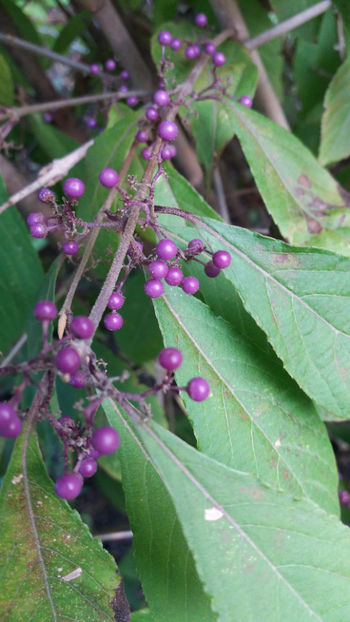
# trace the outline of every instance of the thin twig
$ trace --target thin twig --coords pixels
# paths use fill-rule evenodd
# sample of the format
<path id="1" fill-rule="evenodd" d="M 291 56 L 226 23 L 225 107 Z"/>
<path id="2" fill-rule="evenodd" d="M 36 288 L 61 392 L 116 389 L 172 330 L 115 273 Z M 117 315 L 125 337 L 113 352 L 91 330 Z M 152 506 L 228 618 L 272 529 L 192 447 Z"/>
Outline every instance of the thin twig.
<path id="1" fill-rule="evenodd" d="M 248 50 L 252 50 L 284 34 L 285 34 L 325 12 L 330 8 L 332 4 L 331 0 L 323 0 L 303 11 L 254 37 L 248 39 L 243 42 L 245 46 Z"/>
<path id="2" fill-rule="evenodd" d="M 214 169 L 213 177 L 213 181 L 216 195 L 218 204 L 219 212 L 221 216 L 225 222 L 230 224 L 230 216 L 226 200 L 223 184 L 220 172 L 218 167 Z"/>
<path id="3" fill-rule="evenodd" d="M 115 100 L 125 99 L 131 96 L 144 96 L 148 94 L 148 92 L 141 90 L 132 90 L 125 92 L 115 91 L 115 92 L 95 94 L 62 100 L 57 100 L 19 107 L 6 108 L 4 112 L 0 112 L 0 121 L 10 118 L 18 121 L 21 117 L 43 111 L 56 110 L 63 108 L 72 107 L 77 105 L 86 104 L 91 102 L 102 101 L 110 99 Z"/>
<path id="4" fill-rule="evenodd" d="M 0 368 L 7 366 L 20 350 L 24 344 L 27 340 L 28 336 L 27 333 L 23 333 L 21 336 L 13 346 L 5 358 L 1 361 Z"/>
<path id="5" fill-rule="evenodd" d="M 42 187 L 52 185 L 56 183 L 61 179 L 72 169 L 75 164 L 85 157 L 87 151 L 94 142 L 92 139 L 60 159 L 55 159 L 49 164 L 44 167 L 36 180 L 13 195 L 4 203 L 0 207 L 0 214 L 9 207 L 15 204 Z"/>
<path id="6" fill-rule="evenodd" d="M 344 34 L 343 19 L 341 14 L 340 11 L 336 10 L 335 9 L 335 13 L 337 30 L 338 43 L 334 47 L 339 53 L 340 58 L 342 62 L 345 60 L 346 52 L 346 46 Z"/>
<path id="7" fill-rule="evenodd" d="M 24 49 L 37 55 L 42 56 L 71 67 L 85 74 L 90 74 L 90 67 L 88 64 L 75 61 L 66 56 L 57 53 L 45 47 L 37 45 L 27 41 L 6 33 L 0 33 L 0 41 L 6 45 L 19 48 Z M 97 75 L 111 78 L 110 74 L 101 73 Z"/>
<path id="8" fill-rule="evenodd" d="M 114 532 L 98 535 L 96 537 L 100 538 L 101 542 L 115 541 L 128 540 L 133 538 L 133 532 L 129 530 L 124 531 Z"/>

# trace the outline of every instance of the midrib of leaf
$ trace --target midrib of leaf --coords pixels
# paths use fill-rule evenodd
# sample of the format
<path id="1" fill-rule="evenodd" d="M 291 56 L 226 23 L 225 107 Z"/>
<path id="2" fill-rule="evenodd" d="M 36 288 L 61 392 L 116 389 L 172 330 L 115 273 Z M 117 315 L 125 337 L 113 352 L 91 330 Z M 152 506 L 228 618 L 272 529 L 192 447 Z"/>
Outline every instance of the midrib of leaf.
<path id="1" fill-rule="evenodd" d="M 300 487 L 305 497 L 309 499 L 310 498 L 304 487 L 302 482 L 294 471 L 292 467 L 282 454 L 278 450 L 274 443 L 259 424 L 254 416 L 247 407 L 240 399 L 234 390 L 223 377 L 213 363 L 199 345 L 195 341 L 192 334 L 187 329 L 182 320 L 170 303 L 165 294 L 163 295 L 163 299 L 166 304 L 181 328 L 210 367 L 217 376 L 228 391 L 234 398 L 249 418 L 252 426 L 255 425 L 262 435 L 270 445 L 280 461 L 284 464 L 287 469 L 293 476 Z M 230 442 L 231 450 L 231 455 L 233 455 L 233 447 L 230 429 L 228 425 L 228 421 L 226 416 L 227 426 L 227 431 Z M 252 446 L 255 460 L 256 460 L 256 455 L 254 447 L 254 441 L 252 433 L 251 435 Z M 287 415 L 287 414 L 280 403 L 279 406 L 283 412 Z M 259 473 L 259 469 L 256 463 L 256 472 Z M 319 455 L 315 456 L 319 460 L 321 459 Z M 227 412 L 226 405 L 225 406 L 225 416 Z M 322 487 L 326 492 L 327 492 L 326 488 Z M 323 460 L 322 460 L 325 465 L 327 463 Z"/>
<path id="2" fill-rule="evenodd" d="M 225 101 L 226 105 L 233 110 L 234 114 L 238 117 L 243 124 L 247 131 L 249 131 L 251 135 L 259 146 L 263 153 L 266 158 L 270 164 L 279 180 L 288 193 L 288 195 L 293 203 L 297 205 L 301 211 L 303 213 L 307 214 L 311 219 L 318 221 L 322 225 L 322 229 L 324 228 L 323 224 L 316 214 L 307 210 L 305 206 L 291 191 L 287 183 L 279 171 L 275 164 L 274 160 L 265 149 L 262 143 L 259 139 L 259 133 L 256 133 L 245 117 L 242 116 L 237 108 L 232 105 L 230 101 Z M 343 206 L 339 204 L 338 208 L 342 208 Z M 269 212 L 271 211 L 267 205 L 267 207 Z"/>
<path id="3" fill-rule="evenodd" d="M 291 592 L 297 599 L 304 608 L 318 620 L 322 622 L 322 620 L 318 615 L 298 593 L 295 589 L 279 571 L 278 569 L 242 528 L 225 509 L 196 478 L 187 468 L 165 444 L 148 424 L 145 423 L 142 419 L 135 416 L 135 424 L 150 436 L 154 442 L 158 445 L 167 456 L 179 469 L 199 492 L 225 517 L 228 522 L 265 563 L 276 576 Z M 116 408 L 115 404 L 111 401 L 112 405 L 121 419 L 123 425 L 130 429 L 122 413 Z M 169 492 L 172 496 L 171 490 L 162 474 L 156 469 Z M 143 447 L 144 453 L 148 460 L 154 465 L 147 449 Z M 238 472 L 221 464 L 221 467 L 233 472 Z"/>
<path id="4" fill-rule="evenodd" d="M 38 557 L 43 577 L 45 588 L 52 612 L 54 622 L 58 620 L 55 606 L 53 600 L 48 578 L 48 575 L 42 554 L 39 535 L 36 526 L 35 515 L 33 509 L 30 492 L 29 482 L 27 468 L 27 456 L 29 437 L 31 430 L 31 426 L 29 422 L 25 430 L 25 437 L 22 450 L 22 459 L 23 479 L 24 489 L 28 513 Z"/>

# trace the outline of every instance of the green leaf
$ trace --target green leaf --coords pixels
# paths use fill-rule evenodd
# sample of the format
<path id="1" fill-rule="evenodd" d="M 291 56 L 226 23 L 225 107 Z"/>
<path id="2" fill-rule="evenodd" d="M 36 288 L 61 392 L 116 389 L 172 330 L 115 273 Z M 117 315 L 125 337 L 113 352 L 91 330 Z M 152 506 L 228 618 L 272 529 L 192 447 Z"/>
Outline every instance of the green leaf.
<path id="1" fill-rule="evenodd" d="M 0 563 L 2 582 L 0 598 L 0 616 L 10 622 L 16 622 L 20 620 L 73 620 L 77 622 L 115 620 L 110 603 L 120 580 L 113 560 L 97 540 L 93 538 L 77 513 L 70 508 L 67 503 L 57 497 L 42 461 L 34 434 L 30 438 L 26 461 L 27 479 L 23 471 L 23 459 L 25 432 L 17 440 L 0 495 L 0 521 L 2 538 L 0 544 Z"/>
<path id="2" fill-rule="evenodd" d="M 136 364 L 142 364 L 149 360 L 153 360 L 158 354 L 162 346 L 162 339 L 154 313 L 153 305 L 150 299 L 144 295 L 143 289 L 145 280 L 142 271 L 139 272 L 129 277 L 125 286 L 125 301 L 122 312 L 126 319 L 122 328 L 118 333 L 118 344 L 121 349 L 122 353 Z M 140 297 L 142 297 L 142 313 L 140 313 Z"/>
<path id="3" fill-rule="evenodd" d="M 350 129 L 350 57 L 341 66 L 333 77 L 326 95 L 325 102 L 325 110 L 322 121 L 322 130 L 320 152 L 320 160 L 322 164 L 327 164 L 341 160 L 350 155 L 349 135 Z"/>
<path id="4" fill-rule="evenodd" d="M 350 255 L 350 200 L 331 175 L 318 162 L 308 149 L 293 135 L 253 110 L 248 110 L 239 104 L 227 103 L 226 107 L 234 130 L 237 134 L 257 185 L 268 209 L 283 235 L 290 243 L 326 248 L 345 255 Z"/>
<path id="5" fill-rule="evenodd" d="M 288 622 L 316 620 L 320 622 L 336 622 L 350 617 L 350 594 L 348 588 L 350 577 L 350 563 L 347 549 L 350 544 L 349 529 L 307 500 L 297 501 L 291 496 L 262 486 L 250 475 L 231 469 L 200 453 L 157 425 L 137 424 L 137 434 L 171 496 L 186 537 L 195 557 L 197 569 L 212 600 L 213 609 L 217 612 L 219 622 L 245 621 Z M 153 500 L 159 511 L 162 506 Z"/>
<path id="6" fill-rule="evenodd" d="M 197 574 L 192 556 L 177 518 L 173 502 L 153 463 L 152 457 L 145 451 L 128 421 L 116 405 L 105 399 L 103 406 L 110 424 L 117 428 L 121 437 L 121 443 L 118 452 L 122 466 L 122 480 L 126 498 L 129 520 L 134 534 L 133 547 L 136 564 L 149 607 L 155 621 L 180 622 L 214 622 L 216 618 L 211 611 L 208 597 L 204 594 L 202 586 Z"/>
<path id="7" fill-rule="evenodd" d="M 195 139 L 198 159 L 205 167 L 210 177 L 212 168 L 214 163 L 227 143 L 233 137 L 232 126 L 227 119 L 227 115 L 223 114 L 216 100 L 205 100 L 191 103 L 190 108 L 182 106 L 179 111 L 185 123 L 189 124 Z M 253 96 L 257 82 L 257 70 L 244 46 L 232 40 L 228 40 L 221 44 L 219 48 L 226 56 L 226 64 L 217 70 L 218 76 L 227 89 L 228 94 L 235 97 L 239 97 L 245 94 Z M 170 49 L 166 48 L 166 58 L 175 65 L 166 75 L 167 85 L 169 89 L 173 88 L 174 83 L 180 83 L 187 78 L 195 62 L 187 59 L 185 55 L 186 44 L 181 50 L 174 52 Z M 159 30 L 168 29 L 173 36 L 186 41 L 197 40 L 198 36 L 198 28 L 190 23 L 177 24 L 173 22 L 163 24 Z M 213 83 L 212 63 L 208 57 L 208 62 L 199 76 L 194 86 L 194 90 L 198 92 L 206 88 Z M 152 40 L 152 55 L 156 63 L 160 63 L 161 55 L 161 47 L 158 42 L 156 33 Z"/>
<path id="8" fill-rule="evenodd" d="M 226 321 L 212 312 L 205 304 L 177 289 L 167 286 L 165 295 L 154 303 L 166 347 L 178 347 L 184 356 L 183 365 L 176 372 L 177 386 L 185 386 L 191 377 L 202 376 L 210 383 L 211 397 L 203 402 L 197 404 L 188 398 L 185 392 L 181 394 L 194 427 L 194 431 L 201 451 L 232 468 L 249 472 L 265 483 L 293 494 L 309 497 L 327 511 L 337 514 L 339 510 L 337 491 L 338 476 L 333 453 L 325 427 L 320 420 L 312 403 L 286 373 L 273 353 L 261 352 Z M 231 300 L 226 298 L 226 304 L 230 307 Z"/>
<path id="9" fill-rule="evenodd" d="M 14 89 L 12 77 L 10 69 L 4 57 L 1 54 L 0 59 L 0 105 L 7 106 L 13 105 L 14 93 Z"/>
<path id="10" fill-rule="evenodd" d="M 27 16 L 23 10 L 19 7 L 17 3 L 12 0 L 1 0 L 1 3 L 4 9 L 14 23 L 19 34 L 22 38 L 28 41 L 38 45 L 42 45 L 41 39 L 37 31 L 32 22 Z"/>
<path id="11" fill-rule="evenodd" d="M 0 226 L 3 232 L 2 241 L 0 247 L 0 296 L 1 300 L 0 311 L 0 349 L 3 354 L 22 334 L 27 315 L 34 304 L 36 293 L 42 278 L 42 268 L 37 254 L 31 245 L 30 236 L 27 228 L 15 207 L 10 207 L 0 215 Z M 5 201 L 7 197 L 6 189 L 0 177 L 0 204 Z"/>
<path id="12" fill-rule="evenodd" d="M 316 249 L 292 247 L 282 242 L 264 237 L 239 228 L 208 220 L 205 237 L 214 251 L 224 247 L 231 253 L 232 263 L 223 273 L 236 287 L 247 310 L 267 335 L 270 342 L 289 373 L 315 402 L 339 416 L 347 418 L 349 414 L 350 359 L 350 298 L 349 286 L 350 260 L 332 253 Z"/>
<path id="13" fill-rule="evenodd" d="M 291 4 L 290 0 L 271 0 L 271 5 L 277 16 L 279 21 L 283 21 L 292 17 L 305 10 L 315 4 L 316 4 L 317 0 L 294 0 Z M 307 22 L 291 32 L 291 35 L 295 37 L 300 37 L 309 40 L 313 40 L 317 35 L 319 23 L 321 18 L 317 17 Z"/>
<path id="14" fill-rule="evenodd" d="M 62 28 L 53 46 L 53 50 L 58 53 L 63 54 L 67 52 L 72 42 L 83 34 L 88 28 L 93 17 L 92 12 L 87 11 L 83 11 L 72 16 Z"/>
<path id="15" fill-rule="evenodd" d="M 38 143 L 43 151 L 50 160 L 56 158 L 64 157 L 67 153 L 76 149 L 79 145 L 76 141 L 53 126 L 43 121 L 40 115 L 31 115 L 29 118 L 29 122 L 33 133 Z"/>
<path id="16" fill-rule="evenodd" d="M 132 613 L 130 617 L 131 622 L 153 622 L 154 618 L 152 617 L 151 613 L 148 609 L 144 609 Z"/>

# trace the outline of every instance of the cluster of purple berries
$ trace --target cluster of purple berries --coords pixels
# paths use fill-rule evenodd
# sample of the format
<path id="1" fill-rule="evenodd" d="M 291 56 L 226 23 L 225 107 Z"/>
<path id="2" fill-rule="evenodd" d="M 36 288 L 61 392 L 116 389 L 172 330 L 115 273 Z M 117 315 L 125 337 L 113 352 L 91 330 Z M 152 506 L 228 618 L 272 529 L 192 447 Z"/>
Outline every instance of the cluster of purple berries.
<path id="1" fill-rule="evenodd" d="M 199 288 L 199 282 L 197 278 L 193 276 L 189 276 L 185 277 L 181 269 L 178 264 L 179 254 L 179 249 L 173 240 L 165 238 L 159 241 L 156 247 L 156 253 L 158 258 L 150 263 L 148 268 L 151 278 L 145 284 L 145 291 L 146 295 L 152 298 L 160 297 L 164 292 L 164 285 L 161 279 L 164 279 L 167 284 L 171 286 L 181 286 L 184 292 L 188 294 L 195 294 Z M 211 253 L 200 239 L 194 239 L 189 242 L 187 248 L 183 252 L 187 260 L 195 259 L 203 264 L 205 273 L 208 277 L 213 278 L 219 275 L 222 269 L 227 268 L 231 262 L 231 255 L 226 251 L 220 250 L 212 254 L 212 259 L 205 263 L 200 261 L 196 256 L 204 251 Z M 171 260 L 176 260 L 168 264 Z"/>
<path id="2" fill-rule="evenodd" d="M 208 383 L 203 377 L 195 377 L 190 380 L 184 389 L 188 394 L 191 399 L 198 402 L 203 401 L 210 395 L 210 388 Z M 162 367 L 169 372 L 173 372 L 181 366 L 183 359 L 181 351 L 176 348 L 170 347 L 162 350 L 159 355 L 158 360 Z"/>
<path id="3" fill-rule="evenodd" d="M 113 453 L 118 449 L 120 442 L 119 434 L 112 426 L 103 426 L 94 429 L 83 459 L 77 461 L 74 471 L 68 471 L 57 479 L 55 486 L 55 491 L 58 496 L 64 499 L 69 500 L 76 498 L 80 493 L 84 482 L 84 478 L 90 478 L 96 473 L 98 466 L 97 461 L 99 457 Z M 70 431 L 73 433 L 75 426 L 73 419 L 63 416 L 58 420 L 65 432 Z"/>

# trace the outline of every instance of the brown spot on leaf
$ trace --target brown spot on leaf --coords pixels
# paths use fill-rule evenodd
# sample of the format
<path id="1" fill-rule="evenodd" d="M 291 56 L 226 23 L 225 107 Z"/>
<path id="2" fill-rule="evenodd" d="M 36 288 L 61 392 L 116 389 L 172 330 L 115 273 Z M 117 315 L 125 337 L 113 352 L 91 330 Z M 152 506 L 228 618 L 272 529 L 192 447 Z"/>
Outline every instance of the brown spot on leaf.
<path id="1" fill-rule="evenodd" d="M 320 223 L 317 220 L 307 217 L 307 228 L 309 232 L 309 233 L 314 234 L 320 233 L 322 231 L 322 227 Z"/>
<path id="2" fill-rule="evenodd" d="M 298 183 L 303 186 L 309 188 L 311 188 L 311 183 L 309 179 L 306 175 L 302 174 L 301 174 L 298 179 Z"/>
<path id="3" fill-rule="evenodd" d="M 290 477 L 289 478 L 289 474 L 287 470 L 283 469 L 282 471 L 283 477 L 286 481 L 289 481 Z"/>
<path id="4" fill-rule="evenodd" d="M 293 257 L 289 254 L 287 253 L 283 253 L 281 254 L 276 254 L 274 257 L 274 262 L 280 264 L 285 263 L 291 260 L 292 258 Z"/>

